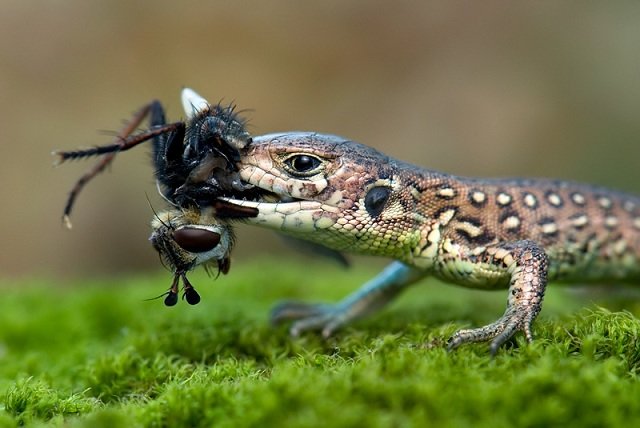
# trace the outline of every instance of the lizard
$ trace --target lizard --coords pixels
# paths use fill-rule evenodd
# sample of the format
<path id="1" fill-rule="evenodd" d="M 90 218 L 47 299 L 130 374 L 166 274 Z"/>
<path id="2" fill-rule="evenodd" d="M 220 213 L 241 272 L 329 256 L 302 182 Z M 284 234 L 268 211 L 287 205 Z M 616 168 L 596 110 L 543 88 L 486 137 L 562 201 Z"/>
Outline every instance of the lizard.
<path id="1" fill-rule="evenodd" d="M 337 304 L 312 304 L 286 301 L 273 309 L 272 317 L 275 322 L 291 321 L 290 333 L 295 336 L 306 330 L 319 330 L 326 338 L 348 322 L 382 308 L 410 285 L 429 275 L 466 287 L 490 290 L 508 288 L 507 308 L 499 319 L 483 327 L 462 329 L 454 333 L 447 342 L 449 350 L 474 342 L 489 342 L 492 355 L 516 333 L 523 332 L 528 343 L 533 340 L 532 324 L 541 310 L 548 281 L 571 283 L 601 281 L 640 282 L 640 197 L 605 188 L 566 181 L 545 179 L 486 179 L 462 177 L 426 169 L 394 159 L 370 147 L 336 136 L 310 132 L 289 132 L 254 137 L 252 142 L 241 150 L 238 174 L 245 183 L 261 190 L 250 199 L 235 195 L 220 198 L 229 203 L 257 210 L 257 215 L 242 220 L 247 223 L 272 229 L 340 251 L 385 257 L 396 259 L 377 276 Z"/>
<path id="2" fill-rule="evenodd" d="M 184 279 L 186 300 L 196 304 L 199 297 L 184 274 L 199 265 L 215 265 L 226 274 L 234 235 L 229 221 L 241 221 L 279 231 L 338 252 L 345 251 L 391 258 L 396 260 L 357 291 L 335 304 L 282 303 L 271 314 L 275 322 L 292 321 L 290 332 L 295 336 L 306 330 L 320 330 L 326 338 L 348 322 L 378 310 L 412 284 L 429 275 L 463 286 L 484 289 L 508 288 L 507 309 L 498 320 L 483 327 L 458 330 L 448 341 L 450 351 L 465 343 L 489 341 L 492 355 L 517 332 L 523 331 L 528 342 L 533 340 L 532 324 L 539 313 L 548 281 L 576 283 L 601 280 L 640 282 L 640 198 L 601 187 L 558 180 L 532 179 L 482 179 L 455 176 L 398 161 L 372 148 L 340 137 L 312 132 L 291 132 L 253 137 L 243 131 L 242 122 L 232 121 L 227 145 L 217 144 L 215 150 L 193 150 L 210 129 L 202 126 L 227 111 L 234 120 L 233 110 L 219 111 L 191 89 L 185 88 L 182 99 L 188 121 L 165 125 L 162 108 L 152 102 L 145 110 L 152 109 L 152 129 L 102 148 L 59 153 L 63 159 L 110 153 L 80 180 L 70 195 L 64 214 L 69 213 L 75 197 L 86 181 L 104 169 L 115 153 L 155 137 L 154 144 L 157 176 L 161 193 L 174 207 L 154 217 L 151 242 L 175 273 L 167 304 L 175 304 L 179 278 Z M 173 135 L 189 124 L 190 132 Z"/>

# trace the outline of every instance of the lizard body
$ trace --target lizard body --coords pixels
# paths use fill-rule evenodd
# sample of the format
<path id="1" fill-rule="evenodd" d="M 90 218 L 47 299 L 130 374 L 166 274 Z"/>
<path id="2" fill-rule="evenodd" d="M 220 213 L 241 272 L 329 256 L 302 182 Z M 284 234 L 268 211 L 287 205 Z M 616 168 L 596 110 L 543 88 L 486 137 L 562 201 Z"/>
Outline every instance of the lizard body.
<path id="1" fill-rule="evenodd" d="M 531 324 L 539 312 L 547 281 L 579 282 L 607 280 L 640 281 L 640 198 L 607 189 L 562 181 L 518 179 L 478 179 L 459 177 L 428 170 L 393 159 L 369 147 L 334 136 L 312 133 L 285 133 L 257 137 L 241 151 L 239 174 L 243 181 L 260 189 L 263 193 L 257 200 L 223 199 L 231 203 L 257 209 L 259 214 L 245 222 L 270 228 L 338 250 L 393 258 L 397 261 L 355 293 L 335 305 L 283 304 L 274 310 L 275 321 L 294 320 L 291 330 L 294 334 L 311 329 L 321 329 L 326 336 L 347 322 L 383 306 L 407 286 L 428 275 L 468 287 L 488 289 L 509 288 L 507 311 L 498 321 L 481 328 L 457 331 L 448 343 L 453 348 L 467 342 L 490 341 L 493 353 L 519 329 L 531 340 Z"/>
<path id="2" fill-rule="evenodd" d="M 85 183 L 103 170 L 116 154 L 153 138 L 154 162 L 160 193 L 173 207 L 153 218 L 151 242 L 174 273 L 174 280 L 164 302 L 170 306 L 176 303 L 181 278 L 187 302 L 194 304 L 201 300 L 185 274 L 200 264 L 217 267 L 220 272 L 227 273 L 233 240 L 232 221 L 238 219 L 304 239 L 334 250 L 388 257 L 397 260 L 351 295 L 334 305 L 289 302 L 276 307 L 272 315 L 275 321 L 293 320 L 291 333 L 317 329 L 327 336 L 349 321 L 381 308 L 408 286 L 429 274 L 463 286 L 486 289 L 508 288 L 507 310 L 497 321 L 480 328 L 460 330 L 449 339 L 450 350 L 466 342 L 491 341 L 492 354 L 519 330 L 532 340 L 531 325 L 541 309 L 547 281 L 582 282 L 606 280 L 640 282 L 640 198 L 599 187 L 561 181 L 524 179 L 475 179 L 444 174 L 395 160 L 369 147 L 335 136 L 313 133 L 294 132 L 251 137 L 244 129 L 244 121 L 234 114 L 232 107 L 213 106 L 191 89 L 184 88 L 181 99 L 188 120 L 166 124 L 163 110 L 158 102 L 149 103 L 138 112 L 112 145 L 77 151 L 58 152 L 61 161 L 99 155 L 105 156 L 77 182 L 66 203 L 65 220 Z M 136 126 L 150 113 L 151 129 L 131 136 Z"/>

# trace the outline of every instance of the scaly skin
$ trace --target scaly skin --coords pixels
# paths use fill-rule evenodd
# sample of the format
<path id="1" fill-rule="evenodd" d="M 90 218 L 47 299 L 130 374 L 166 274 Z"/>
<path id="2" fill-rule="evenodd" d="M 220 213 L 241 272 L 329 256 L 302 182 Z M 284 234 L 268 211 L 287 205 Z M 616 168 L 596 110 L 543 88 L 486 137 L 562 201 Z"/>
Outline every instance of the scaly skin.
<path id="1" fill-rule="evenodd" d="M 523 331 L 528 340 L 532 340 L 531 325 L 540 310 L 547 281 L 579 282 L 609 280 L 614 281 L 640 281 L 640 198 L 601 188 L 559 181 L 539 180 L 488 180 L 457 177 L 428 170 L 395 160 L 371 148 L 333 136 L 311 133 L 289 133 L 257 137 L 241 152 L 240 175 L 243 180 L 275 195 L 264 196 L 260 202 L 226 199 L 230 202 L 257 208 L 260 214 L 246 222 L 270 228 L 338 250 L 393 258 L 397 260 L 360 290 L 336 305 L 312 305 L 287 302 L 274 310 L 275 321 L 294 320 L 292 334 L 317 328 L 327 336 L 348 321 L 382 307 L 407 286 L 428 275 L 468 287 L 487 289 L 509 288 L 506 313 L 495 322 L 482 328 L 460 330 L 449 339 L 450 350 L 468 342 L 491 341 L 492 354 L 517 331 Z"/>

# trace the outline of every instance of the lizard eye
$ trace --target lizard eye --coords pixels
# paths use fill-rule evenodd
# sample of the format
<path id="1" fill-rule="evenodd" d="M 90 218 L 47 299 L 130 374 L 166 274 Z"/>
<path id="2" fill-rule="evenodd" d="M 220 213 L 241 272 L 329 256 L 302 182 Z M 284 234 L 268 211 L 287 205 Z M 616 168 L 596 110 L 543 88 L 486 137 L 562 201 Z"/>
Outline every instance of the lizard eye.
<path id="1" fill-rule="evenodd" d="M 316 174 L 322 164 L 321 160 L 317 157 L 305 154 L 298 154 L 291 156 L 284 161 L 287 170 L 291 173 L 298 176 L 310 176 Z"/>
<path id="2" fill-rule="evenodd" d="M 220 234 L 204 229 L 192 227 L 185 227 L 178 229 L 173 233 L 173 237 L 176 243 L 183 249 L 192 253 L 200 253 L 212 250 L 219 244 L 221 236 Z"/>

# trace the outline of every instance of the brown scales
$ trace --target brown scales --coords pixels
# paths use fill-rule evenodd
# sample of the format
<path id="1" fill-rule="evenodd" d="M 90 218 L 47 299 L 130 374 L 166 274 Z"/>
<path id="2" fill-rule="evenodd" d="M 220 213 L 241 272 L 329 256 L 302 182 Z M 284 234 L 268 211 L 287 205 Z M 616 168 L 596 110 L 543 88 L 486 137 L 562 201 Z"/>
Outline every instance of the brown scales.
<path id="1" fill-rule="evenodd" d="M 437 218 L 442 211 L 451 211 L 455 214 L 444 228 L 443 235 L 468 248 L 521 240 L 530 240 L 541 243 L 550 257 L 550 280 L 583 281 L 606 279 L 631 280 L 640 276 L 640 200 L 634 197 L 598 188 L 564 182 L 540 180 L 491 180 L 485 181 L 437 175 L 433 177 L 421 176 L 413 185 L 420 189 L 421 198 L 425 203 L 428 217 Z"/>
<path id="2" fill-rule="evenodd" d="M 282 305 L 273 313 L 276 320 L 293 320 L 292 333 L 320 328 L 326 336 L 346 322 L 383 306 L 407 286 L 425 276 L 432 275 L 464 286 L 488 289 L 509 288 L 508 306 L 503 316 L 485 327 L 458 331 L 449 341 L 450 350 L 466 342 L 490 341 L 493 353 L 518 330 L 531 340 L 531 324 L 540 311 L 547 280 L 573 282 L 596 281 L 637 281 L 640 277 L 640 199 L 605 189 L 566 182 L 546 180 L 487 180 L 462 178 L 430 171 L 392 159 L 363 145 L 316 133 L 292 133 L 258 138 L 247 152 L 242 153 L 240 175 L 250 183 L 286 198 L 293 196 L 268 184 L 278 181 L 297 188 L 304 182 L 325 183 L 315 188 L 311 186 L 304 199 L 323 203 L 311 213 L 291 211 L 284 216 L 266 205 L 253 205 L 261 211 L 256 224 L 273 228 L 335 249 L 394 258 L 403 263 L 393 265 L 336 306 Z M 313 177 L 283 168 L 278 160 L 294 154 L 315 157 L 321 168 L 314 170 Z M 303 228 L 300 223 L 308 224 L 324 218 L 323 227 Z M 252 182 L 252 176 L 259 169 L 261 182 Z"/>

